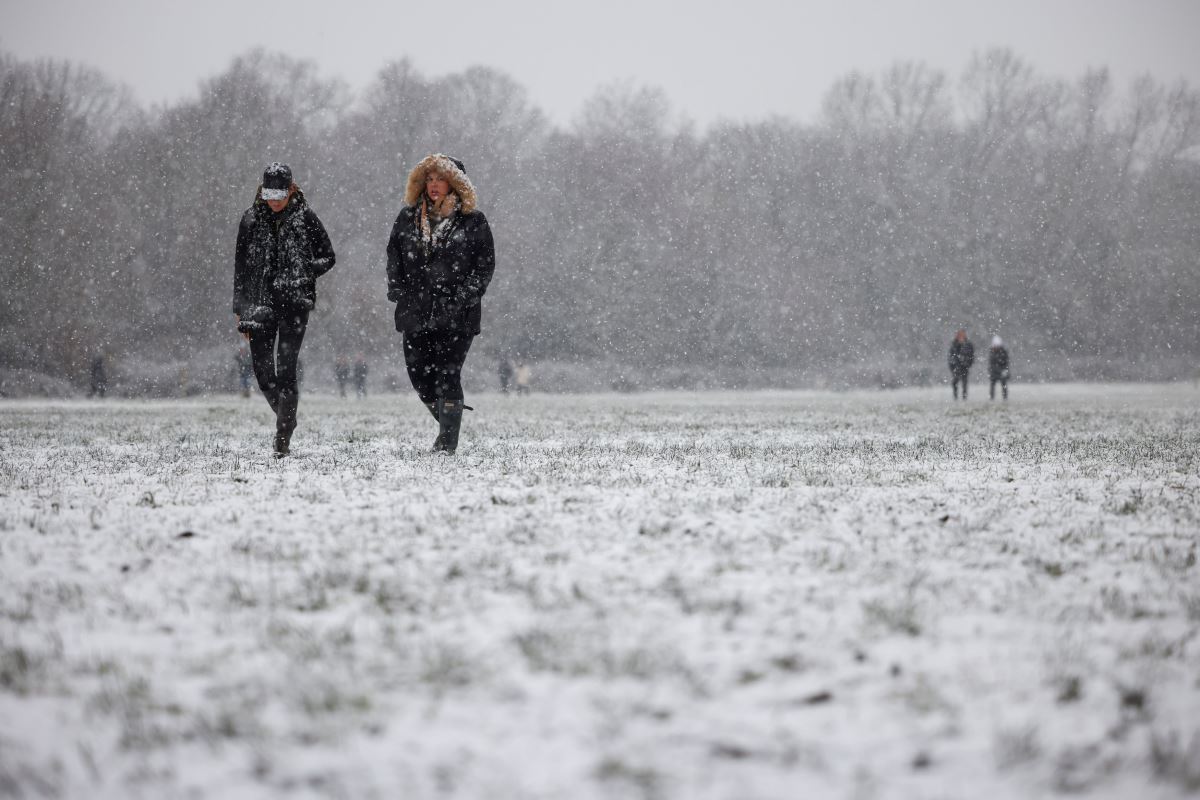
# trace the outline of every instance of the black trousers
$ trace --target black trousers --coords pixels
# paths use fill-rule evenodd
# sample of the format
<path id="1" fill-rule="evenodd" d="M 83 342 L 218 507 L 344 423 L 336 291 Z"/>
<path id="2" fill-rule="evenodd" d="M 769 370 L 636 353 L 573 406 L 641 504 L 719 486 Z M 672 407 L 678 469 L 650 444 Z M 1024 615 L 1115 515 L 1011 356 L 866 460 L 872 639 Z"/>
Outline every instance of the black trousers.
<path id="1" fill-rule="evenodd" d="M 299 353 L 306 330 L 308 318 L 308 310 L 277 313 L 271 323 L 260 331 L 250 334 L 250 347 L 255 375 L 260 388 L 277 417 L 277 430 L 290 434 L 296 427 L 299 392 L 297 366 Z"/>
<path id="2" fill-rule="evenodd" d="M 989 398 L 994 400 L 995 394 L 995 388 L 998 381 L 1001 385 L 1003 398 L 1007 400 L 1008 392 L 1007 387 L 1008 379 L 1004 377 L 995 377 L 990 379 Z"/>
<path id="3" fill-rule="evenodd" d="M 952 370 L 952 388 L 954 396 L 957 400 L 958 394 L 958 385 L 961 380 L 962 387 L 962 396 L 964 400 L 967 398 L 968 378 L 968 370 Z"/>
<path id="4" fill-rule="evenodd" d="M 439 398 L 462 401 L 461 370 L 474 337 L 470 334 L 458 331 L 426 331 L 403 333 L 403 343 L 406 366 L 411 383 L 422 401 L 427 404 L 435 402 Z"/>

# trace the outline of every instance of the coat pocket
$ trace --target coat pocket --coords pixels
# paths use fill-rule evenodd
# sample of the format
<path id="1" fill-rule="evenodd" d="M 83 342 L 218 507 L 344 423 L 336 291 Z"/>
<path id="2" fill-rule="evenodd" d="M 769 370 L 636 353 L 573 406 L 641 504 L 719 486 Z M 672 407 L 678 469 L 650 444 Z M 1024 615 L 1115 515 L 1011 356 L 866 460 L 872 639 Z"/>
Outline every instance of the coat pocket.
<path id="1" fill-rule="evenodd" d="M 400 332 L 411 331 L 421 329 L 427 326 L 429 315 L 429 300 L 428 295 L 420 295 L 406 294 L 397 302 L 394 314 L 396 331 Z"/>

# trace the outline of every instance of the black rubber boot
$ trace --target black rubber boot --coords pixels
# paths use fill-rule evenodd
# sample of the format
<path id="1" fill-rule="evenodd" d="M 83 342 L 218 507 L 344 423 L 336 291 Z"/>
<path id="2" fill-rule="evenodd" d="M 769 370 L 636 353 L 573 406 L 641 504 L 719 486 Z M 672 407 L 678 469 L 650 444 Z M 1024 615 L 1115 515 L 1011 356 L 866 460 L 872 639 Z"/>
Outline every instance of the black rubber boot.
<path id="1" fill-rule="evenodd" d="M 276 434 L 274 442 L 274 452 L 276 457 L 282 457 L 288 455 L 290 448 L 290 440 L 297 424 L 298 398 L 298 392 L 281 391 L 277 397 Z"/>
<path id="2" fill-rule="evenodd" d="M 442 445 L 443 439 L 437 407 L 438 403 L 435 401 L 431 402 L 423 403 L 436 421 L 439 421 L 439 431 L 432 448 L 432 452 L 440 452 L 444 449 Z"/>
<path id="3" fill-rule="evenodd" d="M 427 402 L 423 403 L 435 420 L 439 419 L 437 408 L 437 401 L 432 402 Z M 473 407 L 463 404 L 462 407 L 463 410 L 474 410 Z"/>
<path id="4" fill-rule="evenodd" d="M 462 400 L 448 400 L 441 397 L 437 402 L 436 408 L 440 431 L 434 446 L 434 451 L 454 454 L 457 447 L 462 416 L 464 406 Z"/>

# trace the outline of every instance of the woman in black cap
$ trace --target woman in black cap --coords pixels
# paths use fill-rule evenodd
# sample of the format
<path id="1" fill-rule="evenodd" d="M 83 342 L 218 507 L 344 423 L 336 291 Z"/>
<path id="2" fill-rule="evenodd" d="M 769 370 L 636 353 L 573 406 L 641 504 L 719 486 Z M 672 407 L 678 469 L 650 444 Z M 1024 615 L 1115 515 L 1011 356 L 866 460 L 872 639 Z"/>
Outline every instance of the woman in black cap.
<path id="1" fill-rule="evenodd" d="M 260 388 L 276 415 L 275 456 L 282 457 L 289 453 L 291 436 L 296 426 L 298 402 L 297 362 L 309 315 L 316 302 L 316 278 L 334 267 L 335 255 L 325 228 L 294 181 L 289 166 L 276 162 L 267 167 L 253 204 L 243 215 L 238 232 L 235 259 L 233 310 L 238 320 L 238 328 L 249 340 L 254 370 Z"/>
<path id="2" fill-rule="evenodd" d="M 395 326 L 402 335 L 407 372 L 417 394 L 440 425 L 433 452 L 455 453 L 464 407 L 460 373 L 474 336 L 480 333 L 481 301 L 493 274 L 495 262 L 493 238 L 485 216 L 476 209 L 477 195 L 461 161 L 439 153 L 425 157 L 409 174 L 404 205 L 395 222 L 387 246 L 388 299 L 396 303 Z"/>

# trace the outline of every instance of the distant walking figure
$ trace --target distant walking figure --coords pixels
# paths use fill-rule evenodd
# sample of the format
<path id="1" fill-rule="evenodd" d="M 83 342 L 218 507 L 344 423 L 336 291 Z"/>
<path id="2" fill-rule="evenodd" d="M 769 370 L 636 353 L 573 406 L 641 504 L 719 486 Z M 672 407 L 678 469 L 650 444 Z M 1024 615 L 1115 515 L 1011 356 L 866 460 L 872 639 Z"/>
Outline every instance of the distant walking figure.
<path id="1" fill-rule="evenodd" d="M 515 385 L 518 396 L 522 396 L 527 395 L 530 391 L 530 385 L 532 374 L 532 370 L 528 364 L 522 360 L 517 363 L 515 370 Z"/>
<path id="2" fill-rule="evenodd" d="M 968 373 L 974 362 L 974 346 L 968 339 L 965 329 L 959 329 L 950 347 L 948 357 L 948 365 L 952 375 L 952 387 L 954 398 L 958 400 L 958 384 L 962 383 L 962 400 L 967 400 L 968 382 Z"/>
<path id="3" fill-rule="evenodd" d="M 318 216 L 308 205 L 288 166 L 275 162 L 266 169 L 252 205 L 243 215 L 238 232 L 235 259 L 233 310 L 238 319 L 238 328 L 249 340 L 254 371 L 260 388 L 277 418 L 273 452 L 278 458 L 289 454 L 291 437 L 297 423 L 299 388 L 299 352 L 305 334 L 309 313 L 316 301 L 316 279 L 334 267 L 335 257 L 331 242 Z"/>
<path id="4" fill-rule="evenodd" d="M 998 381 L 1001 385 L 1003 401 L 1008 399 L 1009 360 L 1009 354 L 1000 336 L 996 335 L 992 339 L 989 354 L 989 377 L 990 381 L 989 394 L 990 399 L 995 400 L 995 388 Z"/>
<path id="5" fill-rule="evenodd" d="M 107 382 L 105 362 L 105 356 L 102 354 L 97 354 L 92 360 L 90 367 L 90 388 L 88 397 L 99 396 L 102 400 L 105 396 L 107 388 Z"/>
<path id="6" fill-rule="evenodd" d="M 495 257 L 492 233 L 484 214 L 476 209 L 478 197 L 461 161 L 442 154 L 428 155 L 409 173 L 403 207 L 396 218 L 387 247 L 388 300 L 395 302 L 395 327 L 402 335 L 407 372 L 415 391 L 440 426 L 433 447 L 434 452 L 455 453 L 465 404 L 460 374 L 472 341 L 481 331 L 481 301 L 494 272 Z"/>
<path id="7" fill-rule="evenodd" d="M 356 395 L 359 399 L 365 398 L 367 393 L 368 364 L 363 354 L 359 353 L 356 357 L 354 364 L 354 380 Z"/>
<path id="8" fill-rule="evenodd" d="M 350 374 L 350 366 L 348 358 L 344 355 L 338 355 L 335 361 L 335 378 L 340 397 L 345 397 L 346 393 L 346 385 L 349 380 Z"/>
<path id="9" fill-rule="evenodd" d="M 250 394 L 250 382 L 253 375 L 253 366 L 251 356 L 248 348 L 244 345 L 239 347 L 235 357 L 235 361 L 239 390 L 243 398 L 249 398 Z"/>
<path id="10" fill-rule="evenodd" d="M 513 365 L 510 359 L 505 356 L 500 356 L 498 364 L 498 375 L 502 394 L 508 394 L 510 382 L 513 376 Z"/>

